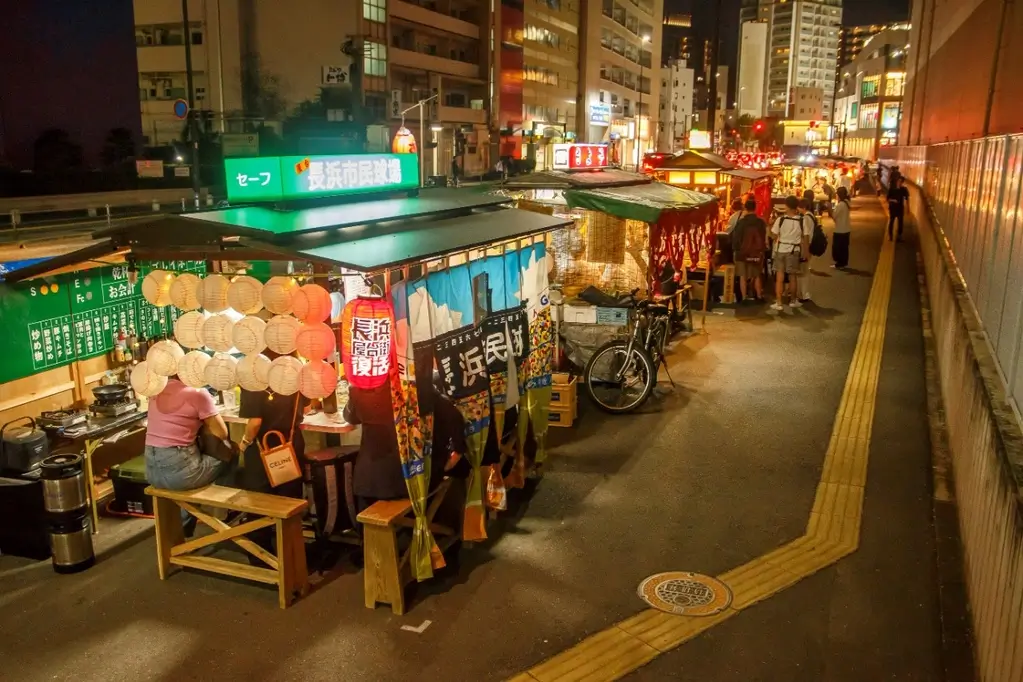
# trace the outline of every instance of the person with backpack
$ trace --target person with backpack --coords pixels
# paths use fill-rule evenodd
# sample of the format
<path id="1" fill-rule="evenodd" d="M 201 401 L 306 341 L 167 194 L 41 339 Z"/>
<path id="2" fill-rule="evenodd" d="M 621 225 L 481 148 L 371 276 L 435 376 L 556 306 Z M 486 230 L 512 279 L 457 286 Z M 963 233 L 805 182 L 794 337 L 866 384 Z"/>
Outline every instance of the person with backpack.
<path id="1" fill-rule="evenodd" d="M 834 263 L 832 267 L 843 269 L 848 266 L 849 258 L 849 247 L 851 232 L 850 212 L 851 208 L 848 189 L 841 185 L 837 191 L 837 202 L 832 212 L 832 216 L 835 224 L 833 233 L 832 256 Z"/>
<path id="2" fill-rule="evenodd" d="M 887 231 L 889 240 L 901 241 L 902 237 L 905 211 L 905 207 L 910 198 L 909 192 L 905 185 L 905 178 L 900 174 L 896 175 L 897 167 L 893 171 L 893 178 L 887 193 L 887 198 L 889 218 Z M 897 220 L 898 228 L 897 233 L 893 236 L 894 226 Z"/>
<path id="3" fill-rule="evenodd" d="M 734 249 L 736 274 L 739 279 L 740 291 L 743 302 L 748 300 L 749 283 L 752 282 L 756 301 L 763 301 L 763 296 L 761 275 L 765 253 L 767 236 L 767 224 L 756 214 L 757 202 L 751 198 L 746 200 L 743 213 L 737 222 L 732 235 Z"/>
<path id="4" fill-rule="evenodd" d="M 776 221 L 771 230 L 774 241 L 773 254 L 772 258 L 776 275 L 775 289 L 776 301 L 771 307 L 775 311 L 783 311 L 785 276 L 789 276 L 789 305 L 793 308 L 800 308 L 802 304 L 798 299 L 798 281 L 802 266 L 802 254 L 809 254 L 809 238 L 804 227 L 803 217 L 799 212 L 799 198 L 790 195 L 785 202 L 786 209 L 784 214 Z"/>
<path id="5" fill-rule="evenodd" d="M 810 256 L 820 256 L 827 252 L 828 241 L 818 218 L 814 215 L 812 202 L 804 198 L 799 204 L 798 209 L 803 221 L 804 233 L 809 242 L 808 249 L 804 251 L 801 263 L 799 298 L 800 302 L 806 302 L 812 299 L 808 288 L 809 283 L 810 261 Z"/>

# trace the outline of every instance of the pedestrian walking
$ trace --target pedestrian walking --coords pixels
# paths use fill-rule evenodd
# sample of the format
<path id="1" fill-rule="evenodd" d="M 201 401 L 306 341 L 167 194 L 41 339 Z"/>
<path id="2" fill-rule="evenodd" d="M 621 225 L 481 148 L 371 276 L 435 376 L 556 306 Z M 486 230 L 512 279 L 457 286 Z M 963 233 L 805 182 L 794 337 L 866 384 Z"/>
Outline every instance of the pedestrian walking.
<path id="1" fill-rule="evenodd" d="M 730 236 L 733 234 L 737 223 L 743 212 L 743 202 L 739 199 L 734 199 L 731 205 L 731 213 L 727 223 L 727 232 Z M 733 250 L 739 245 L 733 240 Z"/>
<path id="2" fill-rule="evenodd" d="M 809 244 L 818 225 L 818 220 L 814 212 L 814 203 L 812 199 L 805 198 L 798 203 L 798 212 L 801 218 L 804 236 Z M 809 249 L 803 249 L 800 266 L 798 296 L 799 301 L 806 303 L 812 299 L 809 290 L 810 259 L 811 255 Z M 822 250 L 818 255 L 822 255 L 826 252 Z"/>
<path id="3" fill-rule="evenodd" d="M 459 179 L 461 172 L 458 162 L 457 157 L 453 157 L 451 164 L 451 173 L 453 181 L 454 186 L 457 187 L 459 186 Z"/>
<path id="4" fill-rule="evenodd" d="M 832 247 L 833 267 L 843 269 L 848 266 L 849 258 L 849 246 L 851 234 L 851 227 L 850 214 L 851 206 L 848 189 L 843 186 L 837 189 L 837 202 L 832 212 L 832 216 L 835 224 L 833 235 Z"/>
<path id="5" fill-rule="evenodd" d="M 904 221 L 905 207 L 909 199 L 909 194 L 908 190 L 905 186 L 905 178 L 899 174 L 890 186 L 887 195 L 888 211 L 889 215 L 888 228 L 888 238 L 890 242 L 893 239 L 901 241 L 904 226 Z M 896 220 L 898 223 L 898 232 L 893 236 L 893 230 Z"/>
<path id="6" fill-rule="evenodd" d="M 748 198 L 744 205 L 742 215 L 738 220 L 732 235 L 736 273 L 739 278 L 740 291 L 743 302 L 749 300 L 749 286 L 751 283 L 757 301 L 763 300 L 763 293 L 761 277 L 767 240 L 767 226 L 765 221 L 756 214 L 757 205 L 755 200 Z"/>
<path id="7" fill-rule="evenodd" d="M 788 196 L 785 203 L 786 209 L 784 214 L 777 219 L 770 232 L 774 238 L 773 262 L 776 275 L 775 286 L 776 302 L 770 307 L 777 311 L 783 310 L 783 306 L 786 274 L 789 279 L 789 305 L 794 308 L 802 307 L 802 303 L 798 299 L 798 281 L 802 266 L 801 260 L 804 254 L 809 254 L 809 238 L 805 231 L 803 217 L 799 212 L 799 200 L 794 196 Z"/>

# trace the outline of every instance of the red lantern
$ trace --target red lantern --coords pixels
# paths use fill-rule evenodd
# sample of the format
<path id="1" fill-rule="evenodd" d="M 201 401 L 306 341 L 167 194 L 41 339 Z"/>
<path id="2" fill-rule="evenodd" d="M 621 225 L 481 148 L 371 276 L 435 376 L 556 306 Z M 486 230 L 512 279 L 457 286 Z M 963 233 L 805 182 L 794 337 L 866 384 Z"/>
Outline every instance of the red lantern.
<path id="1" fill-rule="evenodd" d="M 417 153 L 417 147 L 415 138 L 410 130 L 403 126 L 398 129 L 392 142 L 392 152 L 402 154 L 413 154 Z"/>
<path id="2" fill-rule="evenodd" d="M 388 381 L 391 372 L 396 371 L 395 326 L 393 310 L 389 301 L 384 297 L 357 297 L 347 303 L 343 312 L 341 324 L 341 350 L 346 377 L 351 385 L 364 389 L 375 389 Z"/>

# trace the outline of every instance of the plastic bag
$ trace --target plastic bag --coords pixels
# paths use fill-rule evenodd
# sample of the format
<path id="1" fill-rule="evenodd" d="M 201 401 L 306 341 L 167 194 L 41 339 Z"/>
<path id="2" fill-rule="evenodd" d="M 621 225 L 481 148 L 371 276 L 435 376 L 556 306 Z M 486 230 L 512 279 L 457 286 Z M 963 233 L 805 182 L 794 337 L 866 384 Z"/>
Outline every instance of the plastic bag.
<path id="1" fill-rule="evenodd" d="M 486 503 L 488 508 L 492 510 L 503 511 L 507 509 L 507 489 L 499 467 L 491 466 L 486 489 Z"/>

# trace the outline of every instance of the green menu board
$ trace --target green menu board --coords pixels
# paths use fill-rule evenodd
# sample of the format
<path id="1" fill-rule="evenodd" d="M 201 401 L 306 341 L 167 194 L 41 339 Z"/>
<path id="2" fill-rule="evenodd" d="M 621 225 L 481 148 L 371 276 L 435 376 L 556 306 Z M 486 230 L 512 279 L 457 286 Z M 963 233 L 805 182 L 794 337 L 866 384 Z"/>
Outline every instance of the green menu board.
<path id="1" fill-rule="evenodd" d="M 174 321 L 182 312 L 172 306 L 159 308 L 150 304 L 142 297 L 140 284 L 129 284 L 127 265 L 93 269 L 11 285 L 0 282 L 0 319 L 4 327 L 4 334 L 0 335 L 0 383 L 27 376 L 81 359 L 99 356 L 112 350 L 119 329 L 134 329 L 148 338 L 158 337 L 171 332 Z M 139 267 L 139 280 L 154 269 L 205 274 L 204 261 L 161 261 L 141 263 Z"/>

